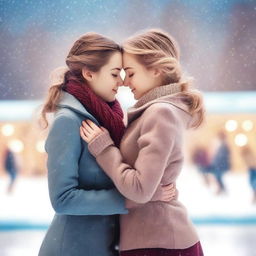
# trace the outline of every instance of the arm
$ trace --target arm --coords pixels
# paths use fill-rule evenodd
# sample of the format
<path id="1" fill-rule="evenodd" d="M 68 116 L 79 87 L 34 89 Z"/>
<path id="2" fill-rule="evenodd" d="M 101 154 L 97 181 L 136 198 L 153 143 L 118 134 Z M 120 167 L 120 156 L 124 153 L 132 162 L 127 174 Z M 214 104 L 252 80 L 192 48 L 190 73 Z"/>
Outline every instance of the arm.
<path id="1" fill-rule="evenodd" d="M 169 106 L 161 105 L 150 109 L 144 115 L 144 120 L 141 129 L 141 134 L 137 142 L 139 147 L 139 153 L 137 158 L 133 167 L 124 162 L 121 154 L 118 148 L 114 146 L 112 141 L 107 131 L 102 132 L 89 143 L 89 150 L 96 158 L 98 163 L 113 181 L 120 192 L 129 199 L 138 203 L 145 203 L 151 200 L 154 193 L 159 185 L 173 149 L 175 138 L 180 128 L 175 114 Z"/>
<path id="2" fill-rule="evenodd" d="M 46 144 L 46 150 L 48 154 L 48 159 L 47 163 L 48 171 L 48 182 L 50 198 L 53 208 L 58 214 L 79 215 L 101 215 L 122 214 L 127 213 L 124 199 L 116 189 L 88 190 L 79 188 L 78 178 L 79 160 L 81 153 L 82 145 L 78 130 L 80 125 L 79 122 L 71 117 L 63 116 L 58 116 L 54 122 L 49 133 Z"/>

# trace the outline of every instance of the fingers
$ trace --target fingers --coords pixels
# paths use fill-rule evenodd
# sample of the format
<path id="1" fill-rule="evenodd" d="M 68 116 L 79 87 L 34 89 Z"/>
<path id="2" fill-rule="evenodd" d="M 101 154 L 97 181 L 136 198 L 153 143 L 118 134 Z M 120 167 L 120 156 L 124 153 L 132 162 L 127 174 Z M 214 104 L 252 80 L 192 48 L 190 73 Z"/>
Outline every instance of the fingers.
<path id="1" fill-rule="evenodd" d="M 80 134 L 83 139 L 84 140 L 88 143 L 90 143 L 94 138 L 98 136 L 98 134 L 93 133 L 89 133 L 82 127 L 80 127 Z"/>
<path id="2" fill-rule="evenodd" d="M 82 127 L 88 131 L 89 132 L 93 132 L 94 130 L 89 124 L 87 121 L 88 120 L 84 120 L 83 122 L 82 120 Z"/>
<path id="3" fill-rule="evenodd" d="M 98 127 L 96 124 L 89 119 L 86 119 L 86 121 L 92 128 L 97 127 Z"/>
<path id="4" fill-rule="evenodd" d="M 174 197 L 172 197 L 161 200 L 163 202 L 167 202 L 167 203 L 175 199 L 175 195 Z"/>
<path id="5" fill-rule="evenodd" d="M 88 144 L 89 143 L 89 139 L 88 138 L 85 134 L 82 127 L 80 127 L 80 135 L 84 141 L 85 140 Z"/>
<path id="6" fill-rule="evenodd" d="M 172 183 L 166 185 L 162 185 L 163 188 L 174 188 L 174 184 Z"/>
<path id="7" fill-rule="evenodd" d="M 91 132 L 88 132 L 86 129 L 81 126 L 80 128 L 80 132 L 82 132 L 84 136 L 85 137 L 86 137 L 88 142 L 89 142 L 97 135 Z"/>
<path id="8" fill-rule="evenodd" d="M 82 127 L 81 125 L 82 130 L 87 134 L 89 134 L 87 135 L 93 134 L 94 130 L 88 125 L 86 124 L 85 126 L 84 123 Z"/>
<path id="9" fill-rule="evenodd" d="M 101 129 L 95 124 L 95 123 L 88 119 L 87 119 L 83 121 L 82 122 L 83 127 L 86 127 L 90 130 L 96 130 L 96 131 Z"/>
<path id="10" fill-rule="evenodd" d="M 82 130 L 82 133 L 89 139 L 92 135 L 93 137 L 94 131 L 90 126 L 85 123 L 87 122 L 82 121 L 84 122 L 82 127 L 81 125 L 80 128 L 80 133 Z"/>
<path id="11" fill-rule="evenodd" d="M 100 130 L 100 129 L 95 123 L 88 119 L 87 118 L 86 122 L 88 126 L 92 129 L 98 131 L 96 130 Z"/>
<path id="12" fill-rule="evenodd" d="M 89 143 L 102 132 L 103 132 L 102 128 L 97 126 L 97 125 L 92 122 L 92 121 L 88 119 L 83 121 L 82 122 L 82 126 L 80 128 L 80 134 L 83 139 L 84 140 L 88 143 Z"/>
<path id="13" fill-rule="evenodd" d="M 162 185 L 162 189 L 165 193 L 165 191 L 167 192 L 170 191 L 168 192 L 175 191 L 176 191 L 176 189 L 174 185 L 175 184 L 169 184 L 167 185 Z"/>
<path id="14" fill-rule="evenodd" d="M 174 199 L 175 199 L 176 195 L 177 194 L 170 194 L 172 195 L 168 195 L 161 198 L 163 199 L 160 201 L 168 202 Z"/>
<path id="15" fill-rule="evenodd" d="M 174 184 L 169 184 L 167 185 L 163 185 L 162 188 L 162 201 L 167 202 L 171 201 L 171 200 L 175 199 L 176 195 L 176 189 Z"/>
<path id="16" fill-rule="evenodd" d="M 108 130 L 102 126 L 99 128 L 104 132 L 108 132 Z"/>
<path id="17" fill-rule="evenodd" d="M 176 191 L 166 192 L 167 191 L 163 192 L 162 196 L 163 198 L 172 197 L 176 195 Z"/>

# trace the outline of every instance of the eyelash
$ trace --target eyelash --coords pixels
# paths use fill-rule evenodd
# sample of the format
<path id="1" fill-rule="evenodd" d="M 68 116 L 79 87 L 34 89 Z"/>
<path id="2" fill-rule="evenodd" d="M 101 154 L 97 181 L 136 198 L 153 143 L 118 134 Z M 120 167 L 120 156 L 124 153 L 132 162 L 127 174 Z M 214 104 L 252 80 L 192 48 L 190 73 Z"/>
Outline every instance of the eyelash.
<path id="1" fill-rule="evenodd" d="M 112 74 L 113 77 L 117 77 L 119 75 Z"/>
<path id="2" fill-rule="evenodd" d="M 131 77 L 135 74 L 130 74 L 129 77 Z"/>

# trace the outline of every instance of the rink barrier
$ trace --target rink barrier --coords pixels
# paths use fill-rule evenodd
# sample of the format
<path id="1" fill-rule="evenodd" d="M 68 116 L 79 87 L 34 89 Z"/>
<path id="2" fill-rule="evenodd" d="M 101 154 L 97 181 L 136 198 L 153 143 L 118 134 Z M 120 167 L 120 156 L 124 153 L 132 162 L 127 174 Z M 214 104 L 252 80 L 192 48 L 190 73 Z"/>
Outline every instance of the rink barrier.
<path id="1" fill-rule="evenodd" d="M 250 225 L 256 225 L 256 214 L 255 216 L 235 217 L 219 217 L 221 216 L 215 217 L 210 217 L 192 218 L 192 222 L 197 226 L 208 225 L 218 225 L 229 226 Z M 18 220 L 6 220 L 8 221 L 1 220 L 0 223 L 0 232 L 7 231 L 31 230 L 45 230 L 49 227 L 49 223 L 38 223 L 26 221 Z"/>
<path id="2" fill-rule="evenodd" d="M 37 223 L 26 221 L 9 220 L 7 221 L 1 220 L 0 223 L 0 231 L 10 231 L 27 230 L 45 230 L 49 227 L 49 223 Z"/>
<path id="3" fill-rule="evenodd" d="M 235 217 L 222 216 L 210 217 L 192 218 L 192 222 L 196 225 L 198 226 L 201 225 L 227 225 L 231 226 L 244 225 L 256 225 L 256 214 L 255 216 L 251 216 Z"/>

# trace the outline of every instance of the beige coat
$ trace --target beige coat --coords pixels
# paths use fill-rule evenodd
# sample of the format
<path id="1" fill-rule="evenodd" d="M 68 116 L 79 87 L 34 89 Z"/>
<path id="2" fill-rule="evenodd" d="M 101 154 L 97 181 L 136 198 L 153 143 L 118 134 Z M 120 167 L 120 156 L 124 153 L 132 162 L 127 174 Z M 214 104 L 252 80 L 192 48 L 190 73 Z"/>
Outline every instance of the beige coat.
<path id="1" fill-rule="evenodd" d="M 125 197 L 138 203 L 138 207 L 130 209 L 128 215 L 121 215 L 120 250 L 128 250 L 142 248 L 158 248 L 181 249 L 187 248 L 200 241 L 193 225 L 189 219 L 185 207 L 179 202 L 177 198 L 169 203 L 159 202 L 149 202 L 160 183 L 165 184 L 175 183 L 182 169 L 183 157 L 182 147 L 183 131 L 191 126 L 194 119 L 189 113 L 187 107 L 182 101 L 179 87 L 174 84 L 155 88 L 142 97 L 128 113 L 128 127 L 120 145 L 120 150 L 114 146 L 109 134 L 106 132 L 95 138 L 89 145 L 90 152 L 95 156 L 97 161 L 107 174 L 113 181 L 118 189 Z"/>

